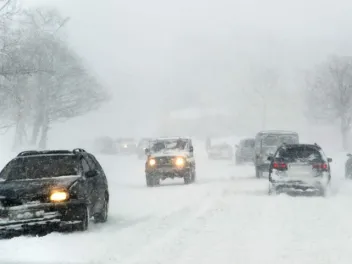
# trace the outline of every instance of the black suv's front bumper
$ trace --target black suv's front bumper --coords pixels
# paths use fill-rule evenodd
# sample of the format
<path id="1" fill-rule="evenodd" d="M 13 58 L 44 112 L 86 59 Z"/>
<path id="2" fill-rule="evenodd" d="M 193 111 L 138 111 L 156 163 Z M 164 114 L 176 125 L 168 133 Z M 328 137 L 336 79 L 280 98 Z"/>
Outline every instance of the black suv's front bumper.
<path id="1" fill-rule="evenodd" d="M 30 233 L 58 231 L 62 231 L 66 229 L 72 229 L 73 226 L 81 223 L 87 212 L 87 206 L 85 202 L 86 201 L 78 200 L 69 201 L 60 203 L 45 203 L 27 204 L 19 206 L 16 206 L 0 209 L 0 236 L 13 235 L 17 235 Z"/>

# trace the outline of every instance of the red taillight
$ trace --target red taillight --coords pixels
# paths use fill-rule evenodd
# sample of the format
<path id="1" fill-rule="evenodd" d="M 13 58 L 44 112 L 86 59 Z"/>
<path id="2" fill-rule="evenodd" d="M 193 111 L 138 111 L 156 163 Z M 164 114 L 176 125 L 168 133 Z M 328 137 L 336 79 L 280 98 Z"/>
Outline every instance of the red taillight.
<path id="1" fill-rule="evenodd" d="M 313 168 L 316 169 L 324 170 L 328 170 L 328 164 L 324 163 L 320 163 L 322 164 L 313 164 Z"/>
<path id="2" fill-rule="evenodd" d="M 283 163 L 279 163 L 275 162 L 273 164 L 273 168 L 276 169 L 287 169 L 287 164 Z"/>

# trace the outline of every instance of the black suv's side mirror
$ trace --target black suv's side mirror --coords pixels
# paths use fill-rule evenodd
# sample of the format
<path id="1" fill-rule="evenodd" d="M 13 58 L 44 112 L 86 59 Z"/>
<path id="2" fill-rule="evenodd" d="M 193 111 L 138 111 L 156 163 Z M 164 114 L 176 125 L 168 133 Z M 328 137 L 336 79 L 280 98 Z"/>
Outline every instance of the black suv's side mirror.
<path id="1" fill-rule="evenodd" d="M 273 157 L 272 156 L 268 156 L 267 159 L 268 161 L 272 161 L 273 159 Z"/>
<path id="2" fill-rule="evenodd" d="M 98 171 L 96 170 L 91 170 L 85 173 L 86 178 L 90 178 L 94 177 L 98 175 Z"/>
<path id="3" fill-rule="evenodd" d="M 194 150 L 193 146 L 190 146 L 189 151 L 192 153 Z"/>
<path id="4" fill-rule="evenodd" d="M 333 161 L 332 158 L 327 158 L 327 160 L 329 163 Z"/>
<path id="5" fill-rule="evenodd" d="M 145 153 L 147 156 L 150 152 L 149 148 L 145 148 Z"/>

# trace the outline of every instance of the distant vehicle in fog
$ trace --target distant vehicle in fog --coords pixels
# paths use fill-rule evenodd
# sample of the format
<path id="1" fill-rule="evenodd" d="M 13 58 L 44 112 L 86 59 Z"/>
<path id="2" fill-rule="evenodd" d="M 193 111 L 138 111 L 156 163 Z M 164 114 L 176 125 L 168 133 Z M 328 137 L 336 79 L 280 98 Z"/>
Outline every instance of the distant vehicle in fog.
<path id="1" fill-rule="evenodd" d="M 116 138 L 116 143 L 119 155 L 120 154 L 127 155 L 131 155 L 136 153 L 137 146 L 136 141 L 132 138 L 118 138 L 117 140 Z"/>
<path id="2" fill-rule="evenodd" d="M 284 143 L 291 144 L 299 144 L 299 137 L 297 132 L 280 130 L 268 130 L 266 131 L 262 131 L 258 132 L 255 138 L 254 161 L 255 167 L 256 177 L 259 178 L 263 177 L 263 172 L 268 172 L 270 163 L 267 158 L 271 155 L 275 153 L 278 147 Z"/>
<path id="3" fill-rule="evenodd" d="M 106 136 L 107 137 L 102 137 L 95 140 L 93 149 L 94 149 L 95 152 L 103 154 L 108 154 L 110 155 L 117 154 L 118 150 L 116 144 L 116 143 L 113 138 Z"/>
<path id="4" fill-rule="evenodd" d="M 348 179 L 352 179 L 352 154 L 348 153 L 347 156 L 348 158 L 345 164 L 345 178 Z"/>
<path id="5" fill-rule="evenodd" d="M 296 193 L 297 191 L 324 196 L 331 179 L 330 164 L 333 159 L 326 157 L 326 156 L 320 146 L 316 144 L 284 144 L 279 147 L 273 156 L 269 156 L 268 159 L 270 161 L 269 168 L 269 194 L 288 193 L 292 192 Z"/>
<path id="6" fill-rule="evenodd" d="M 153 139 L 151 138 L 142 138 L 138 143 L 136 151 L 137 153 L 137 155 L 139 159 L 143 159 L 146 158 L 145 149 L 147 149 L 149 146 L 149 142 Z"/>
<path id="7" fill-rule="evenodd" d="M 239 144 L 234 147 L 236 147 L 235 158 L 236 164 L 240 164 L 244 162 L 253 162 L 254 152 L 255 143 L 255 139 L 253 138 L 249 138 L 241 140 L 240 140 Z"/>
<path id="8" fill-rule="evenodd" d="M 219 144 L 211 145 L 209 149 L 208 150 L 208 158 L 211 159 L 221 159 L 232 160 L 233 158 L 233 149 L 231 145 L 227 143 L 224 142 Z"/>
<path id="9" fill-rule="evenodd" d="M 147 159 L 145 165 L 146 186 L 151 187 L 160 184 L 160 180 L 164 180 L 168 178 L 174 179 L 175 178 L 183 178 L 186 185 L 194 182 L 196 177 L 196 165 L 194 157 L 192 140 L 190 138 L 178 137 L 169 137 L 165 138 L 159 138 L 150 142 L 150 148 L 146 149 Z"/>

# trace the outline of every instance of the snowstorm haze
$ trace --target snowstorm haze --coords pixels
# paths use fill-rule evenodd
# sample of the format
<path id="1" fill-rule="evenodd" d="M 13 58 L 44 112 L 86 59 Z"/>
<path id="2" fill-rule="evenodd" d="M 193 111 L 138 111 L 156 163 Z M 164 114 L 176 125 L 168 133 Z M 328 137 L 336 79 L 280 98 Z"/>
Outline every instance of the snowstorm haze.
<path id="1" fill-rule="evenodd" d="M 26 1 L 23 6 L 52 5 L 71 18 L 66 28 L 70 45 L 74 48 L 112 93 L 112 99 L 96 112 L 56 125 L 51 132 L 52 138 L 60 137 L 75 140 L 80 134 L 81 128 L 87 128 L 85 139 L 104 134 L 114 136 L 132 136 L 155 135 L 162 133 L 163 121 L 172 111 L 188 108 L 225 108 L 236 115 L 232 127 L 238 125 L 238 135 L 253 134 L 262 128 L 263 93 L 267 104 L 265 129 L 292 129 L 309 135 L 320 128 L 309 124 L 305 115 L 306 103 L 304 96 L 305 72 L 324 60 L 329 54 L 351 55 L 352 34 L 350 14 L 352 10 L 352 2 L 348 1 L 242 1 L 216 1 L 182 0 L 178 1 L 110 0 L 95 1 L 87 0 L 52 0 L 48 1 Z M 265 84 L 268 80 L 267 70 L 274 74 L 277 81 L 275 87 L 268 88 Z"/>

